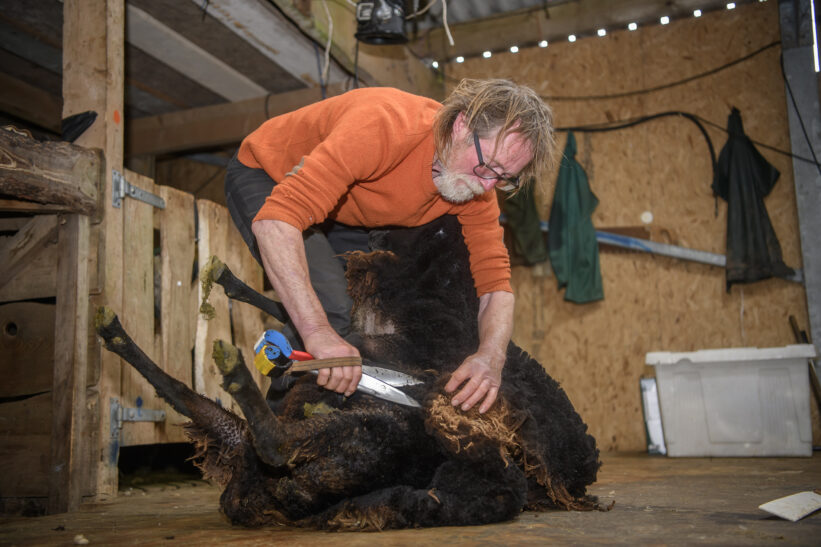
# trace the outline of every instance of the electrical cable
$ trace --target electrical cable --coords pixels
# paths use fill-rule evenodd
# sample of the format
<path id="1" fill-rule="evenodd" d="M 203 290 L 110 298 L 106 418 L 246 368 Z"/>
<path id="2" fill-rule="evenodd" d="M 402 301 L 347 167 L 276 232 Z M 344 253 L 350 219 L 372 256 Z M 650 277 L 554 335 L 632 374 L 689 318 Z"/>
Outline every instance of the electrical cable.
<path id="1" fill-rule="evenodd" d="M 442 6 L 442 20 L 444 29 L 450 45 L 452 48 L 455 44 L 447 21 L 447 0 L 441 0 Z M 429 10 L 438 0 L 431 0 L 424 8 L 406 16 L 405 19 L 408 20 L 423 14 Z"/>
<path id="2" fill-rule="evenodd" d="M 799 109 L 786 74 L 784 66 L 783 50 L 780 59 L 781 74 L 787 89 L 793 108 L 798 119 L 805 139 L 808 147 L 813 157 L 814 162 L 820 175 L 821 173 L 821 167 L 818 162 L 817 156 L 816 156 L 813 144 L 810 139 L 805 126 L 804 121 Z"/>
<path id="3" fill-rule="evenodd" d="M 760 48 L 742 57 L 715 68 L 680 80 L 645 89 L 637 90 L 614 94 L 592 95 L 567 96 L 553 95 L 543 95 L 542 99 L 551 101 L 596 100 L 604 100 L 622 98 L 650 93 L 679 86 L 717 73 L 756 56 L 773 47 L 780 45 L 780 42 L 775 41 Z M 461 80 L 451 77 L 445 77 L 450 81 L 457 82 Z"/>
<path id="4" fill-rule="evenodd" d="M 328 19 L 328 37 L 325 49 L 324 60 L 324 65 L 322 69 L 322 74 L 321 78 L 327 83 L 329 80 L 330 58 L 330 51 L 332 43 L 333 29 L 333 19 L 327 4 L 327 0 L 323 0 L 323 6 Z"/>
<path id="5" fill-rule="evenodd" d="M 354 88 L 359 88 L 358 67 L 359 42 L 359 40 L 355 40 L 355 44 L 354 67 Z"/>
<path id="6" fill-rule="evenodd" d="M 326 99 L 326 88 L 325 83 L 322 77 L 322 68 L 318 44 L 313 43 L 316 59 L 321 93 L 322 99 Z"/>
<path id="7" fill-rule="evenodd" d="M 676 87 L 717 73 L 758 55 L 767 50 L 781 44 L 778 40 L 760 48 L 744 56 L 712 69 L 680 80 L 645 89 L 613 94 L 581 96 L 545 96 L 543 98 L 555 101 L 576 100 L 601 100 L 622 98 L 650 93 Z"/>
<path id="8" fill-rule="evenodd" d="M 713 172 L 715 172 L 717 163 L 714 146 L 710 137 L 706 130 L 696 116 L 690 113 L 679 111 L 668 111 L 628 120 L 612 122 L 613 123 L 568 127 L 558 127 L 555 131 L 596 132 L 605 132 L 619 130 L 628 128 L 663 117 L 676 116 L 683 117 L 694 123 L 698 128 L 704 137 L 708 147 Z"/>

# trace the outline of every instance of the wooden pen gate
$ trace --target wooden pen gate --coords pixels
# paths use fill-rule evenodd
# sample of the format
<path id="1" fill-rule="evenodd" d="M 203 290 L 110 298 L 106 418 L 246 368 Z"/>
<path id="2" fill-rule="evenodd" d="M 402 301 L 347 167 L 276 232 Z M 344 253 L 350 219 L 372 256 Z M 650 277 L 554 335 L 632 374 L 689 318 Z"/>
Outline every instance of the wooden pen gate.
<path id="1" fill-rule="evenodd" d="M 225 207 L 169 187 L 155 185 L 151 179 L 126 171 L 127 182 L 164 199 L 164 210 L 128 197 L 123 200 L 120 211 L 100 199 L 85 228 L 74 231 L 63 228 L 84 217 L 74 206 L 0 199 L 0 304 L 0 432 L 0 459 L 6 468 L 0 476 L 0 510 L 39 512 L 44 505 L 66 507 L 52 498 L 64 496 L 54 468 L 65 459 L 64 443 L 81 463 L 70 479 L 83 496 L 99 495 L 112 487 L 98 470 L 115 465 L 120 446 L 186 441 L 181 423 L 187 421 L 157 397 L 153 388 L 130 365 L 108 358 L 91 326 L 96 305 L 109 304 L 134 340 L 163 370 L 192 388 L 241 415 L 241 411 L 221 387 L 221 377 L 210 355 L 214 339 L 230 341 L 239 347 L 250 365 L 253 344 L 264 329 L 264 314 L 246 303 L 230 302 L 218 284 L 213 287 L 208 301 L 217 311 L 213 320 L 206 320 L 198 313 L 202 292 L 197 273 L 211 255 L 217 255 L 240 279 L 261 292 L 264 276 L 233 225 Z M 62 383 L 59 362 L 66 332 L 60 307 L 66 284 L 77 283 L 90 306 L 87 325 L 76 325 L 76 340 L 88 336 L 87 367 L 80 368 L 85 380 Z M 113 260 L 123 257 L 122 308 L 108 302 L 103 291 L 104 259 Z M 122 243 L 118 251 L 103 231 L 120 213 L 123 221 Z M 164 421 L 119 421 L 115 416 L 118 406 L 144 418 L 165 410 Z M 87 258 L 87 273 L 81 266 L 76 277 L 66 267 L 67 248 L 84 250 L 73 255 Z M 83 423 L 81 438 L 76 438 L 74 426 L 62 431 L 60 414 L 67 408 Z M 266 378 L 252 369 L 260 388 L 267 389 Z M 116 378 L 113 389 L 106 386 L 106 378 Z M 82 384 L 87 388 L 81 397 L 75 397 Z"/>

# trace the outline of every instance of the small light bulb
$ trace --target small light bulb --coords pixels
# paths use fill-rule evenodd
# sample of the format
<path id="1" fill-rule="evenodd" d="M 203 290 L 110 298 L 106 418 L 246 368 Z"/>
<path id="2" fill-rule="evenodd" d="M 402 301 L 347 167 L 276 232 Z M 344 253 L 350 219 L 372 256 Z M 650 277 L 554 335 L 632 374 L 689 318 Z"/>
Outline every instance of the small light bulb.
<path id="1" fill-rule="evenodd" d="M 433 61 L 431 65 L 434 69 L 438 69 L 439 67 L 439 63 L 437 61 Z"/>
<path id="2" fill-rule="evenodd" d="M 459 56 L 456 58 L 456 62 L 458 63 L 462 63 L 464 62 L 464 58 L 463 56 Z"/>
<path id="3" fill-rule="evenodd" d="M 599 37 L 603 37 L 607 34 L 606 29 L 600 28 L 602 29 L 598 29 L 597 33 Z"/>
<path id="4" fill-rule="evenodd" d="M 669 17 L 667 16 L 662 16 L 660 19 L 660 23 L 663 25 L 667 25 L 670 21 Z"/>
<path id="5" fill-rule="evenodd" d="M 635 31 L 637 28 L 637 23 L 633 22 L 632 22 L 628 24 L 628 30 L 631 31 Z"/>
<path id="6" fill-rule="evenodd" d="M 517 53 L 519 50 L 518 46 L 511 46 L 510 48 L 510 52 L 513 53 Z"/>
<path id="7" fill-rule="evenodd" d="M 731 10 L 735 8 L 736 6 L 737 5 L 733 2 L 731 2 L 726 4 L 726 8 L 727 10 Z"/>
<path id="8" fill-rule="evenodd" d="M 538 44 L 539 47 L 542 48 L 546 48 L 548 45 L 548 41 L 546 40 L 541 40 Z"/>
<path id="9" fill-rule="evenodd" d="M 568 41 L 571 42 L 575 42 L 576 40 L 576 36 L 572 34 L 568 36 Z"/>
<path id="10" fill-rule="evenodd" d="M 693 11 L 693 16 L 697 18 L 702 16 L 702 11 L 699 9 L 697 9 Z"/>
<path id="11" fill-rule="evenodd" d="M 484 51 L 482 55 L 483 55 L 484 58 L 490 58 L 492 54 L 491 53 L 490 51 Z"/>

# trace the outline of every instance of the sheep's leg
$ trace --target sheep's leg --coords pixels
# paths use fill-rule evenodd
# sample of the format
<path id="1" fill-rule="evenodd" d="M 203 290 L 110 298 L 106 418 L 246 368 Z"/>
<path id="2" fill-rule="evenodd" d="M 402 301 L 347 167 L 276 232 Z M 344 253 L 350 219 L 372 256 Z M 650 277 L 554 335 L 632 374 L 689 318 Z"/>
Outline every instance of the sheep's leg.
<path id="1" fill-rule="evenodd" d="M 202 432 L 202 435 L 218 441 L 220 446 L 230 450 L 241 443 L 245 433 L 244 425 L 242 420 L 213 401 L 197 393 L 181 382 L 170 376 L 157 366 L 137 345 L 123 328 L 116 314 L 109 307 L 99 307 L 95 317 L 95 330 L 104 340 L 106 349 L 118 355 L 136 369 L 156 390 L 157 394 L 181 414 L 192 420 L 194 427 Z"/>
<path id="2" fill-rule="evenodd" d="M 170 376 L 157 366 L 137 345 L 124 329 L 117 316 L 110 308 L 103 306 L 98 309 L 95 318 L 95 328 L 98 335 L 102 337 L 105 343 L 105 348 L 118 355 L 134 367 L 156 389 L 157 393 L 177 411 L 190 419 L 195 420 L 195 407 L 191 404 L 197 397 L 217 406 L 214 402 L 204 398 L 179 381 Z"/>
<path id="3" fill-rule="evenodd" d="M 510 520 L 520 513 L 526 502 L 527 483 L 522 471 L 515 465 L 504 466 L 502 461 L 491 465 L 478 465 L 452 460 L 442 464 L 427 489 L 417 489 L 407 486 L 396 486 L 380 490 L 343 502 L 323 513 L 305 520 L 301 524 L 337 530 L 360 531 L 415 527 L 473 525 Z"/>
<path id="4" fill-rule="evenodd" d="M 234 399 L 239 405 L 247 421 L 253 439 L 255 450 L 262 461 L 272 466 L 281 466 L 288 460 L 282 452 L 283 443 L 280 435 L 284 427 L 270 409 L 247 368 L 240 350 L 227 342 L 215 340 L 213 351 L 213 358 L 223 376 L 223 387 Z"/>
<path id="5" fill-rule="evenodd" d="M 237 278 L 221 260 L 215 256 L 211 256 L 202 273 L 205 282 L 215 282 L 222 286 L 226 295 L 230 298 L 242 302 L 248 303 L 269 314 L 284 324 L 288 318 L 287 312 L 282 304 L 272 300 L 259 293 Z"/>

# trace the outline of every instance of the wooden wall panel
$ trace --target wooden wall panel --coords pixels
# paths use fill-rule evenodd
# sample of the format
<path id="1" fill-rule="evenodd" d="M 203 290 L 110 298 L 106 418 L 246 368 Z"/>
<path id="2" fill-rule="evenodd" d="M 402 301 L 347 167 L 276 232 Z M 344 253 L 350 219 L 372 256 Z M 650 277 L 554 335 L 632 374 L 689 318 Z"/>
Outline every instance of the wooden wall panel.
<path id="1" fill-rule="evenodd" d="M 125 198 L 122 203 L 124 214 L 124 232 L 123 252 L 125 265 L 123 283 L 124 302 L 122 312 L 118 314 L 125 330 L 150 359 L 164 367 L 159 358 L 161 354 L 155 346 L 154 281 L 154 207 L 137 199 Z M 162 409 L 166 404 L 157 396 L 153 387 L 131 365 L 124 365 L 122 371 L 120 404 L 127 408 Z M 121 446 L 148 444 L 158 442 L 159 429 L 162 425 L 149 422 L 124 423 L 122 430 Z M 156 192 L 152 179 L 127 170 L 124 175 L 132 185 L 152 193 Z"/>
<path id="2" fill-rule="evenodd" d="M 3 463 L 4 472 L 0 474 L 0 497 L 46 497 L 49 493 L 49 465 L 51 456 L 52 410 L 52 393 L 44 393 L 36 396 L 17 401 L 0 404 L 0 459 Z"/>
<path id="3" fill-rule="evenodd" d="M 197 391 L 242 416 L 240 408 L 221 386 L 222 377 L 212 359 L 213 342 L 217 339 L 232 342 L 242 350 L 246 363 L 260 386 L 267 390 L 267 380 L 253 368 L 253 344 L 263 332 L 262 316 L 256 308 L 237 302 L 229 302 L 221 286 L 213 284 L 208 301 L 214 307 L 214 317 L 209 319 L 199 312 L 197 322 L 194 367 L 194 384 Z M 241 279 L 254 288 L 261 291 L 262 287 L 261 267 L 254 261 L 236 229 L 226 208 L 208 200 L 197 200 L 198 220 L 198 262 L 200 271 L 212 255 L 216 255 Z M 199 284 L 198 305 L 202 302 L 202 286 Z"/>
<path id="4" fill-rule="evenodd" d="M 270 380 L 253 366 L 254 346 L 266 327 L 267 314 L 250 304 L 234 301 L 232 305 L 232 316 L 234 323 L 234 343 L 241 351 L 247 365 L 263 394 L 267 392 Z M 264 277 L 264 272 L 261 265 L 254 259 L 238 231 L 232 224 L 229 234 L 230 248 L 226 260 L 235 275 L 249 286 L 259 292 L 263 293 Z"/>
<path id="5" fill-rule="evenodd" d="M 562 384 L 604 450 L 643 450 L 645 446 L 638 378 L 653 371 L 643 365 L 648 351 L 686 351 L 715 347 L 780 346 L 795 343 L 787 318 L 794 314 L 805 329 L 807 325 L 806 299 L 803 286 L 777 279 L 725 289 L 723 269 L 651 255 L 604 250 L 600 254 L 605 300 L 581 306 L 564 301 L 553 277 L 540 277 L 529 267 L 514 267 L 513 282 L 517 295 L 515 341 L 534 354 Z M 679 20 L 666 26 L 650 25 L 633 32 L 615 30 L 604 37 L 552 43 L 547 49 L 534 48 L 446 66 L 454 82 L 462 78 L 503 77 L 528 85 L 544 96 L 588 96 L 621 93 L 658 86 L 717 68 L 780 39 L 777 2 L 748 4 L 731 11 L 709 12 L 699 19 Z M 696 126 L 682 118 L 664 118 L 614 133 L 577 134 L 578 158 L 600 203 L 592 218 L 596 226 L 636 226 L 645 210 L 655 218 L 649 228 L 655 240 L 723 254 L 726 242 L 726 203 L 719 202 L 717 216 L 711 190 L 712 174 L 706 144 Z M 745 61 L 704 78 L 664 90 L 621 98 L 570 100 L 549 99 L 557 127 L 579 126 L 676 110 L 697 114 L 724 128 L 732 106 L 740 109 L 748 136 L 783 150 L 790 149 L 785 97 L 779 64 L 780 46 L 775 46 Z M 762 154 L 781 171 L 781 178 L 765 202 L 788 265 L 802 267 L 790 158 L 760 147 Z M 536 196 L 541 218 L 548 219 L 556 173 L 555 168 Z M 726 142 L 726 132 L 707 126 L 717 154 Z M 567 136 L 559 132 L 557 153 L 561 153 Z"/>
<path id="6" fill-rule="evenodd" d="M 30 302 L 17 302 L 0 306 L 0 376 L 3 380 L 0 384 L 0 398 L 21 396 L 51 391 L 52 387 L 54 353 L 55 305 Z"/>
<path id="7" fill-rule="evenodd" d="M 195 226 L 195 201 L 193 195 L 163 186 L 155 186 L 158 195 L 166 201 L 166 208 L 154 210 L 154 219 L 160 233 L 159 275 L 160 287 L 160 325 L 156 347 L 165 371 L 188 386 L 192 386 L 192 368 L 196 314 L 191 308 L 192 293 L 196 293 L 192 283 L 196 255 Z M 168 442 L 179 442 L 187 440 L 181 425 L 189 420 L 165 404 L 167 416 L 162 439 Z"/>

